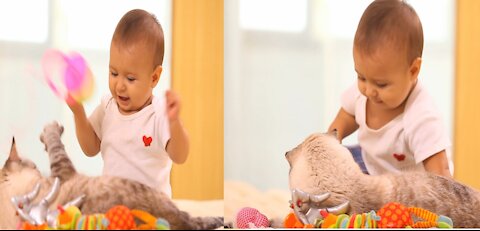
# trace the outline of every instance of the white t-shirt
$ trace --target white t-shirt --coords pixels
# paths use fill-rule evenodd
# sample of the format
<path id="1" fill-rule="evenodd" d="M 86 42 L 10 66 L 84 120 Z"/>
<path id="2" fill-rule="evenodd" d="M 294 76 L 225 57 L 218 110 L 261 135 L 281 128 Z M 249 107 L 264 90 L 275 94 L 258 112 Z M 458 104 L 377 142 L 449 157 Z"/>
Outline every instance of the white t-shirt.
<path id="1" fill-rule="evenodd" d="M 140 111 L 130 115 L 123 115 L 119 112 L 117 102 L 109 95 L 102 97 L 101 103 L 92 114 L 89 119 L 97 135 L 101 141 L 101 152 L 104 163 L 103 172 L 104 175 L 110 175 L 135 180 L 165 193 L 171 198 L 170 173 L 172 165 L 172 161 L 165 150 L 167 142 L 170 138 L 168 119 L 166 112 L 166 103 L 164 98 L 153 97 L 152 103 Z"/>
<path id="2" fill-rule="evenodd" d="M 445 128 L 441 117 L 431 97 L 420 83 L 421 82 L 417 82 L 405 105 L 404 112 L 396 117 L 379 129 L 375 130 L 368 127 L 366 123 L 366 106 L 367 98 L 361 94 L 356 83 L 345 91 L 342 96 L 342 108 L 348 113 L 354 116 L 357 124 L 359 125 L 358 134 L 358 140 L 362 150 L 362 156 L 368 172 L 372 175 L 376 175 L 388 172 L 399 173 L 406 170 L 425 170 L 422 161 L 442 150 L 446 150 L 449 160 L 450 170 L 453 174 L 453 165 L 450 152 L 451 143 Z"/>

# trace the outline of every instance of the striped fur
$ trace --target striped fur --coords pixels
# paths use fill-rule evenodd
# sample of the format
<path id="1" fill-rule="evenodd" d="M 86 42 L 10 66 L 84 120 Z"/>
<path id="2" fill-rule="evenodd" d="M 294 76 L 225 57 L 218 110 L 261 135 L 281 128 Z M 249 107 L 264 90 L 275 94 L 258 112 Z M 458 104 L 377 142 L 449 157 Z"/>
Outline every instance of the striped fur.
<path id="1" fill-rule="evenodd" d="M 385 204 L 389 202 L 399 202 L 408 207 L 419 207 L 452 218 L 455 227 L 480 227 L 480 193 L 474 189 L 452 179 L 432 174 L 428 172 L 406 172 L 397 175 L 391 174 L 372 176 L 363 174 L 353 159 L 350 152 L 336 140 L 333 136 L 325 134 L 315 134 L 310 136 L 302 143 L 291 151 L 287 153 L 286 157 L 290 165 L 289 182 L 291 189 L 297 188 L 307 192 L 316 194 L 326 192 L 331 192 L 330 198 L 325 202 L 325 206 L 332 206 L 337 205 L 347 200 L 351 202 L 351 213 L 364 213 L 373 210 L 377 211 Z"/>
<path id="2" fill-rule="evenodd" d="M 43 198 L 48 192 L 53 182 L 54 177 L 59 177 L 62 183 L 58 196 L 52 204 L 52 208 L 59 204 L 63 204 L 83 194 L 87 195 L 80 208 L 83 214 L 105 213 L 115 205 L 124 205 L 129 208 L 147 211 L 154 216 L 166 219 L 170 224 L 172 229 L 213 229 L 223 226 L 223 217 L 191 217 L 188 213 L 179 210 L 176 206 L 166 195 L 138 182 L 111 176 L 104 176 L 90 177 L 77 173 L 73 164 L 68 157 L 60 138 L 64 128 L 56 122 L 45 126 L 41 139 L 44 144 L 49 155 L 51 167 L 51 177 L 42 177 L 34 167 L 25 165 L 25 160 L 20 160 L 16 162 L 8 161 L 2 171 L 0 178 L 0 203 L 6 206 L 0 206 L 0 228 L 14 229 L 18 221 L 9 198 L 15 195 L 21 195 L 30 191 L 36 182 L 40 181 L 43 185 L 37 198 Z"/>

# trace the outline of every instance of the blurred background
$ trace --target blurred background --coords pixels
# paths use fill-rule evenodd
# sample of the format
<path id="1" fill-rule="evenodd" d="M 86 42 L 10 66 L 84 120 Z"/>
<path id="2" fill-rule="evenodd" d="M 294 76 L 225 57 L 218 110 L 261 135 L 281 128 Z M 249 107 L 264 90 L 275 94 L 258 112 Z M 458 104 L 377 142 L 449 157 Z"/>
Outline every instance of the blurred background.
<path id="1" fill-rule="evenodd" d="M 353 38 L 362 13 L 372 1 L 368 0 L 353 1 L 349 0 L 225 0 L 225 118 L 225 181 L 232 180 L 246 182 L 261 190 L 274 189 L 288 189 L 288 164 L 284 157 L 285 153 L 300 143 L 311 133 L 326 131 L 340 108 L 340 97 L 344 90 L 356 82 L 352 53 Z M 419 77 L 436 101 L 453 143 L 454 112 L 455 38 L 455 1 L 449 0 L 427 1 L 421 0 L 409 0 L 422 22 L 425 38 L 422 67 Z M 344 144 L 356 144 L 356 132 L 344 140 Z"/>
<path id="2" fill-rule="evenodd" d="M 19 0 L 19 1 L 0 1 L 0 111 L 0 161 L 6 158 L 10 148 L 12 136 L 15 136 L 20 154 L 33 160 L 44 174 L 49 174 L 49 163 L 39 136 L 45 124 L 55 120 L 64 125 L 65 131 L 62 139 L 68 152 L 78 171 L 90 175 L 101 175 L 103 163 L 100 154 L 92 158 L 84 156 L 76 139 L 72 113 L 64 102 L 53 93 L 44 80 L 41 63 L 42 56 L 47 49 L 54 48 L 67 53 L 74 51 L 82 54 L 90 66 L 94 76 L 95 86 L 93 96 L 84 103 L 86 112 L 89 116 L 99 103 L 102 96 L 109 92 L 108 85 L 109 48 L 114 29 L 122 16 L 131 9 L 140 8 L 155 14 L 163 28 L 165 36 L 165 51 L 164 66 L 160 82 L 154 90 L 154 95 L 163 96 L 166 89 L 172 88 L 178 92 L 183 101 L 181 116 L 191 139 L 190 157 L 184 165 L 174 167 L 172 175 L 173 198 L 205 199 L 223 199 L 223 119 L 223 100 L 221 96 L 210 96 L 212 92 L 218 95 L 223 92 L 223 1 L 196 1 L 201 6 L 194 10 L 188 1 L 177 1 L 174 5 L 172 0 L 151 0 L 101 1 Z M 205 89 L 202 84 L 209 84 L 209 92 L 194 90 L 189 88 Z M 173 62 L 180 70 L 175 71 L 175 78 L 172 77 Z M 176 59 L 172 61 L 172 52 L 176 49 Z M 203 107 L 202 102 L 211 102 L 207 107 Z M 208 58 L 203 49 L 209 49 Z M 171 44 L 175 37 L 176 47 Z M 194 79 L 203 79 L 200 83 Z M 187 88 L 184 83 L 191 83 Z M 210 40 L 203 39 L 208 35 Z"/>

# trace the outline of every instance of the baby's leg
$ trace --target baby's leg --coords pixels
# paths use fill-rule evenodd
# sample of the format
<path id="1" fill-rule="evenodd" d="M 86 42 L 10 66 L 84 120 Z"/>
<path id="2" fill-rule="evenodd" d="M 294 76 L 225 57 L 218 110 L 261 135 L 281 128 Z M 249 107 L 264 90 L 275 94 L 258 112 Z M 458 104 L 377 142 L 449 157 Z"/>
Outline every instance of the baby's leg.
<path id="1" fill-rule="evenodd" d="M 352 154 L 353 157 L 355 161 L 360 167 L 363 173 L 368 174 L 369 174 L 365 164 L 363 160 L 362 155 L 361 147 L 358 145 L 353 145 L 349 146 L 346 146 Z"/>

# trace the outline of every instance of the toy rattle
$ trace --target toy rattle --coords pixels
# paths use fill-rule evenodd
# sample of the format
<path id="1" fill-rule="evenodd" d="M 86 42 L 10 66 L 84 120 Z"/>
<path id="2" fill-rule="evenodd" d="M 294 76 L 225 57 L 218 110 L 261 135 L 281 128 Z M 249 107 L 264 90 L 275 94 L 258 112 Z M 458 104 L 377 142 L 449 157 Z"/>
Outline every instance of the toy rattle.
<path id="1" fill-rule="evenodd" d="M 60 187 L 60 181 L 58 177 L 56 177 L 52 187 L 48 194 L 43 198 L 42 198 L 38 204 L 32 204 L 39 191 L 40 187 L 40 183 L 36 184 L 32 191 L 24 195 L 12 197 L 11 200 L 19 216 L 25 221 L 32 225 L 37 226 L 43 225 L 47 223 L 49 227 L 56 227 L 56 219 L 58 215 L 58 209 L 50 210 L 49 207 L 50 203 L 54 200 L 58 194 L 58 191 Z M 66 207 L 72 205 L 79 206 L 83 202 L 84 194 L 67 203 L 63 206 Z"/>
<path id="2" fill-rule="evenodd" d="M 94 86 L 93 75 L 84 58 L 78 53 L 73 52 L 69 55 L 65 54 L 60 51 L 54 49 L 50 49 L 45 52 L 42 58 L 42 62 L 44 77 L 48 85 L 57 96 L 65 100 L 73 100 L 77 102 L 82 102 L 92 95 Z"/>
<path id="3" fill-rule="evenodd" d="M 292 198 L 291 205 L 294 211 L 294 213 L 301 223 L 305 224 L 313 224 L 317 219 L 321 217 L 320 211 L 323 210 L 333 214 L 344 214 L 348 212 L 350 204 L 349 201 L 347 201 L 339 205 L 330 208 L 326 208 L 322 207 L 322 202 L 326 200 L 331 194 L 327 193 L 316 195 L 307 193 L 298 189 L 292 189 Z"/>

